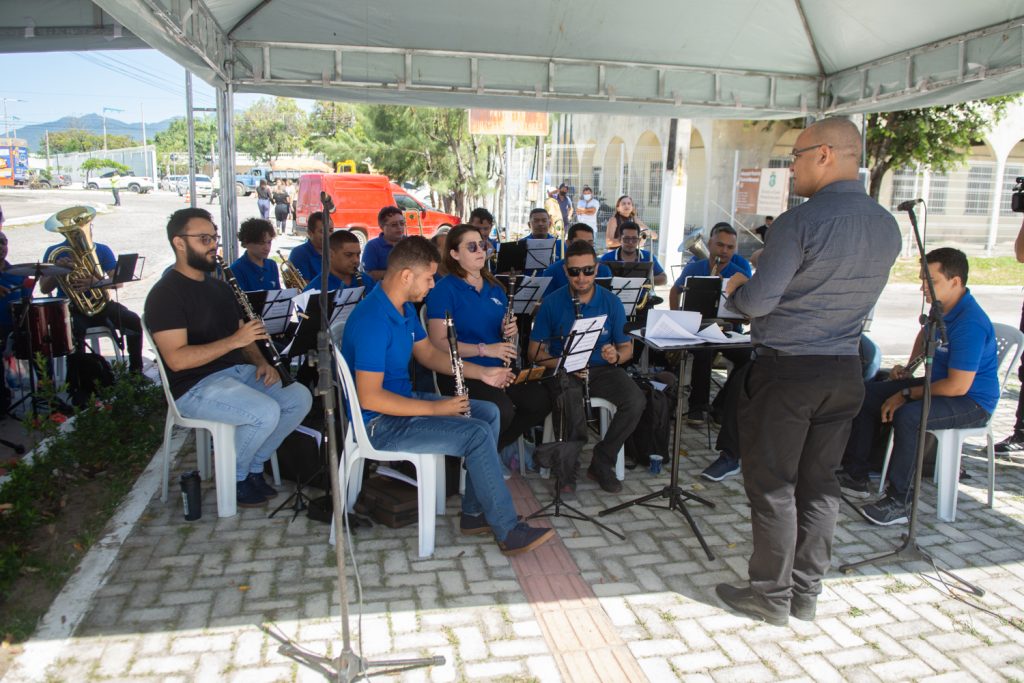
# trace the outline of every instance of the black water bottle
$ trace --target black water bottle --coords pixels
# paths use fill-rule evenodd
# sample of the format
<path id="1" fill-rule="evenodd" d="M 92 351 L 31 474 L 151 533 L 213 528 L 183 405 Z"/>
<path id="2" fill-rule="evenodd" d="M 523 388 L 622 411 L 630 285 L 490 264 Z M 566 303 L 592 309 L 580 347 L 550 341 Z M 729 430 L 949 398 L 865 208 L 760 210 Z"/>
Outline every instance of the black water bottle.
<path id="1" fill-rule="evenodd" d="M 202 514 L 202 506 L 201 479 L 198 471 L 190 471 L 181 475 L 180 482 L 184 512 L 184 517 L 186 521 L 192 521 L 200 519 Z"/>

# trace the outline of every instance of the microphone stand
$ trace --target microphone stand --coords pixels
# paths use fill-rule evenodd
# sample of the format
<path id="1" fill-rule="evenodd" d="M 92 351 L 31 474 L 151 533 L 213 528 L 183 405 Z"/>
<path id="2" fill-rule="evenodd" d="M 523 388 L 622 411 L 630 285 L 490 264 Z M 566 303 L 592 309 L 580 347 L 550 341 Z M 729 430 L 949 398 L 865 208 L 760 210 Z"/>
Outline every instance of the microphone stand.
<path id="1" fill-rule="evenodd" d="M 907 210 L 920 256 L 921 267 L 927 286 L 931 303 L 928 313 L 921 315 L 920 322 L 925 331 L 924 342 L 925 371 L 923 389 L 921 418 L 919 422 L 916 461 L 908 529 L 901 545 L 889 552 L 852 563 L 843 564 L 838 569 L 846 574 L 858 567 L 892 560 L 923 561 L 930 563 L 937 573 L 947 576 L 958 584 L 956 588 L 980 597 L 986 594 L 984 590 L 937 564 L 934 558 L 919 546 L 916 541 L 919 511 L 919 500 L 924 460 L 928 417 L 930 412 L 932 393 L 931 387 L 934 356 L 939 344 L 948 344 L 941 302 L 937 300 L 932 277 L 927 266 L 925 249 L 914 210 L 914 201 L 900 207 Z"/>
<path id="2" fill-rule="evenodd" d="M 335 553 L 337 566 L 342 637 L 342 651 L 333 659 L 314 657 L 301 653 L 301 658 L 308 663 L 324 661 L 333 666 L 334 680 L 344 683 L 366 677 L 368 668 L 389 667 L 388 673 L 426 666 L 444 665 L 444 657 L 380 661 L 368 661 L 353 650 L 349 626 L 348 585 L 345 554 L 346 502 L 343 497 L 339 473 L 339 442 L 335 424 L 336 398 L 332 344 L 328 328 L 329 304 L 325 291 L 319 298 L 321 316 L 320 329 L 317 336 L 317 352 L 314 360 L 318 373 L 316 392 L 322 398 L 325 428 L 325 446 L 327 450 L 330 473 L 333 519 L 336 531 Z M 320 198 L 323 208 L 321 263 L 324 283 L 330 271 L 329 254 L 329 237 L 332 230 L 331 215 L 335 208 L 332 198 L 325 192 L 320 192 Z M 341 410 L 338 414 L 343 434 L 347 428 L 347 415 Z"/>

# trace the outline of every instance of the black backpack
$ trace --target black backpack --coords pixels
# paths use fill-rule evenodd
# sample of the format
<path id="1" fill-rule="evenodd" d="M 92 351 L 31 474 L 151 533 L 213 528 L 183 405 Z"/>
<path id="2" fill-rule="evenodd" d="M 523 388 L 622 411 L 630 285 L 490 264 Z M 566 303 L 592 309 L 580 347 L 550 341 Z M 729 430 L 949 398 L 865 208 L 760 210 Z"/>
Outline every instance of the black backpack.
<path id="1" fill-rule="evenodd" d="M 83 351 L 77 351 L 67 357 L 67 371 L 69 396 L 72 403 L 75 407 L 83 407 L 99 388 L 113 386 L 115 379 L 112 369 L 108 361 L 102 356 L 95 353 Z"/>
<path id="2" fill-rule="evenodd" d="M 669 435 L 674 405 L 674 387 L 668 387 L 664 390 L 656 389 L 647 378 L 638 377 L 633 379 L 645 394 L 645 408 L 635 429 L 624 444 L 626 459 L 646 467 L 650 461 L 650 455 L 655 454 L 663 456 L 665 466 L 669 464 L 671 457 L 669 450 Z"/>

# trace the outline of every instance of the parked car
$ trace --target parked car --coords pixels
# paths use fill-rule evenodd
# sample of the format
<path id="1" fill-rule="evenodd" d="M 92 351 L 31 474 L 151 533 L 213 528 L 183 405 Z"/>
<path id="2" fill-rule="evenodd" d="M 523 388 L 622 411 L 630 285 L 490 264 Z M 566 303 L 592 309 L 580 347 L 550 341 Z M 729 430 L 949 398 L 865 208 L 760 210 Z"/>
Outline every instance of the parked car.
<path id="1" fill-rule="evenodd" d="M 159 189 L 170 191 L 177 191 L 178 184 L 183 178 L 187 179 L 188 175 L 165 175 L 159 182 Z"/>
<path id="2" fill-rule="evenodd" d="M 151 178 L 143 176 L 137 176 L 130 171 L 124 174 L 120 174 L 119 185 L 119 189 L 125 189 L 131 192 L 140 193 L 147 193 L 153 190 L 155 185 Z M 85 188 L 91 190 L 111 188 L 111 178 L 115 175 L 116 171 L 110 171 L 99 176 L 90 178 L 86 183 Z"/>
<path id="3" fill-rule="evenodd" d="M 196 189 L 196 196 L 209 196 L 213 190 L 213 182 L 209 175 L 195 175 Z M 189 187 L 189 176 L 185 175 L 178 181 L 176 189 L 179 196 L 183 196 Z"/>
<path id="4" fill-rule="evenodd" d="M 27 182 L 27 186 L 31 189 L 46 189 L 66 187 L 71 184 L 70 176 L 65 174 L 51 173 L 47 175 L 35 170 L 29 172 Z"/>
<path id="5" fill-rule="evenodd" d="M 381 175 L 342 173 L 316 173 L 302 175 L 299 180 L 299 187 L 296 211 L 296 225 L 304 229 L 309 213 L 322 210 L 319 193 L 324 190 L 334 199 L 336 210 L 332 217 L 334 227 L 348 229 L 356 235 L 362 245 L 381 232 L 376 220 L 379 210 L 385 206 L 398 206 L 405 214 L 407 225 L 407 234 L 431 237 L 437 232 L 445 232 L 460 222 L 458 217 L 440 211 L 420 202 L 386 176 Z"/>

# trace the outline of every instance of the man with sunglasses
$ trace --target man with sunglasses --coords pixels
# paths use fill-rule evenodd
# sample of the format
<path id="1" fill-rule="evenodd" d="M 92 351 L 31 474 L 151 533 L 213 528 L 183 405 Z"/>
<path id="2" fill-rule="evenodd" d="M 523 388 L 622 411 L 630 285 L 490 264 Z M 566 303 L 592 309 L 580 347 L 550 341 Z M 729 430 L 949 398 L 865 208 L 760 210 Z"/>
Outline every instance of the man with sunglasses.
<path id="1" fill-rule="evenodd" d="M 626 321 L 623 304 L 615 295 L 603 287 L 596 286 L 597 258 L 593 246 L 583 241 L 576 241 L 568 248 L 565 263 L 569 284 L 546 296 L 537 313 L 530 340 L 528 357 L 541 365 L 554 368 L 563 351 L 564 339 L 570 332 L 577 316 L 573 297 L 580 302 L 580 317 L 587 318 L 606 315 L 606 320 L 589 362 L 589 386 L 591 396 L 606 399 L 616 405 L 616 414 L 603 438 L 595 445 L 593 459 L 587 473 L 589 478 L 598 482 L 602 489 L 611 493 L 621 492 L 622 487 L 613 470 L 619 449 L 637 426 L 645 406 L 644 394 L 620 366 L 632 360 L 632 344 L 624 329 Z"/>
<path id="2" fill-rule="evenodd" d="M 796 140 L 791 168 L 795 193 L 809 200 L 777 217 L 753 277 L 737 272 L 726 282 L 727 308 L 750 319 L 754 353 L 739 401 L 741 467 L 751 511 L 753 550 L 748 567 L 749 583 L 741 586 L 718 584 L 716 594 L 731 609 L 757 620 L 785 626 L 790 616 L 813 621 L 822 578 L 831 564 L 831 547 L 840 500 L 840 486 L 836 477 L 850 430 L 865 393 L 858 348 L 863 320 L 878 299 L 901 247 L 901 233 L 893 215 L 868 196 L 858 175 L 861 152 L 861 133 L 849 119 L 827 118 L 806 128 Z"/>
<path id="3" fill-rule="evenodd" d="M 298 382 L 284 387 L 276 370 L 265 360 L 255 342 L 270 339 L 261 321 L 241 321 L 233 291 L 224 281 L 208 275 L 215 271 L 219 237 L 211 216 L 205 209 L 189 208 L 176 211 L 167 223 L 167 236 L 175 255 L 175 264 L 152 288 L 145 302 L 145 321 L 165 367 L 174 402 L 182 416 L 214 420 L 235 425 L 236 502 L 239 507 L 261 507 L 278 492 L 263 479 L 263 467 L 287 436 L 299 425 L 311 409 L 312 397 L 308 389 Z"/>
<path id="4" fill-rule="evenodd" d="M 72 327 L 75 340 L 79 348 L 84 348 L 86 331 L 91 327 L 106 327 L 119 333 L 123 338 L 129 358 L 129 370 L 142 374 L 142 336 L 140 319 L 138 315 L 119 302 L 111 300 L 96 315 L 86 315 L 75 306 L 71 306 Z M 95 254 L 106 278 L 112 278 L 117 265 L 117 257 L 108 245 L 94 241 Z M 41 277 L 39 284 L 41 292 L 48 294 L 56 288 L 58 297 L 67 298 L 67 294 L 56 278 L 51 276 Z M 100 277 L 86 278 L 68 283 L 77 290 L 88 289 L 98 282 Z M 66 239 L 59 244 L 52 245 L 46 249 L 41 262 L 47 262 L 54 250 L 69 246 L 70 242 Z M 74 268 L 71 256 L 63 256 L 56 261 L 57 265 Z M 84 227 L 92 239 L 92 223 Z"/>

